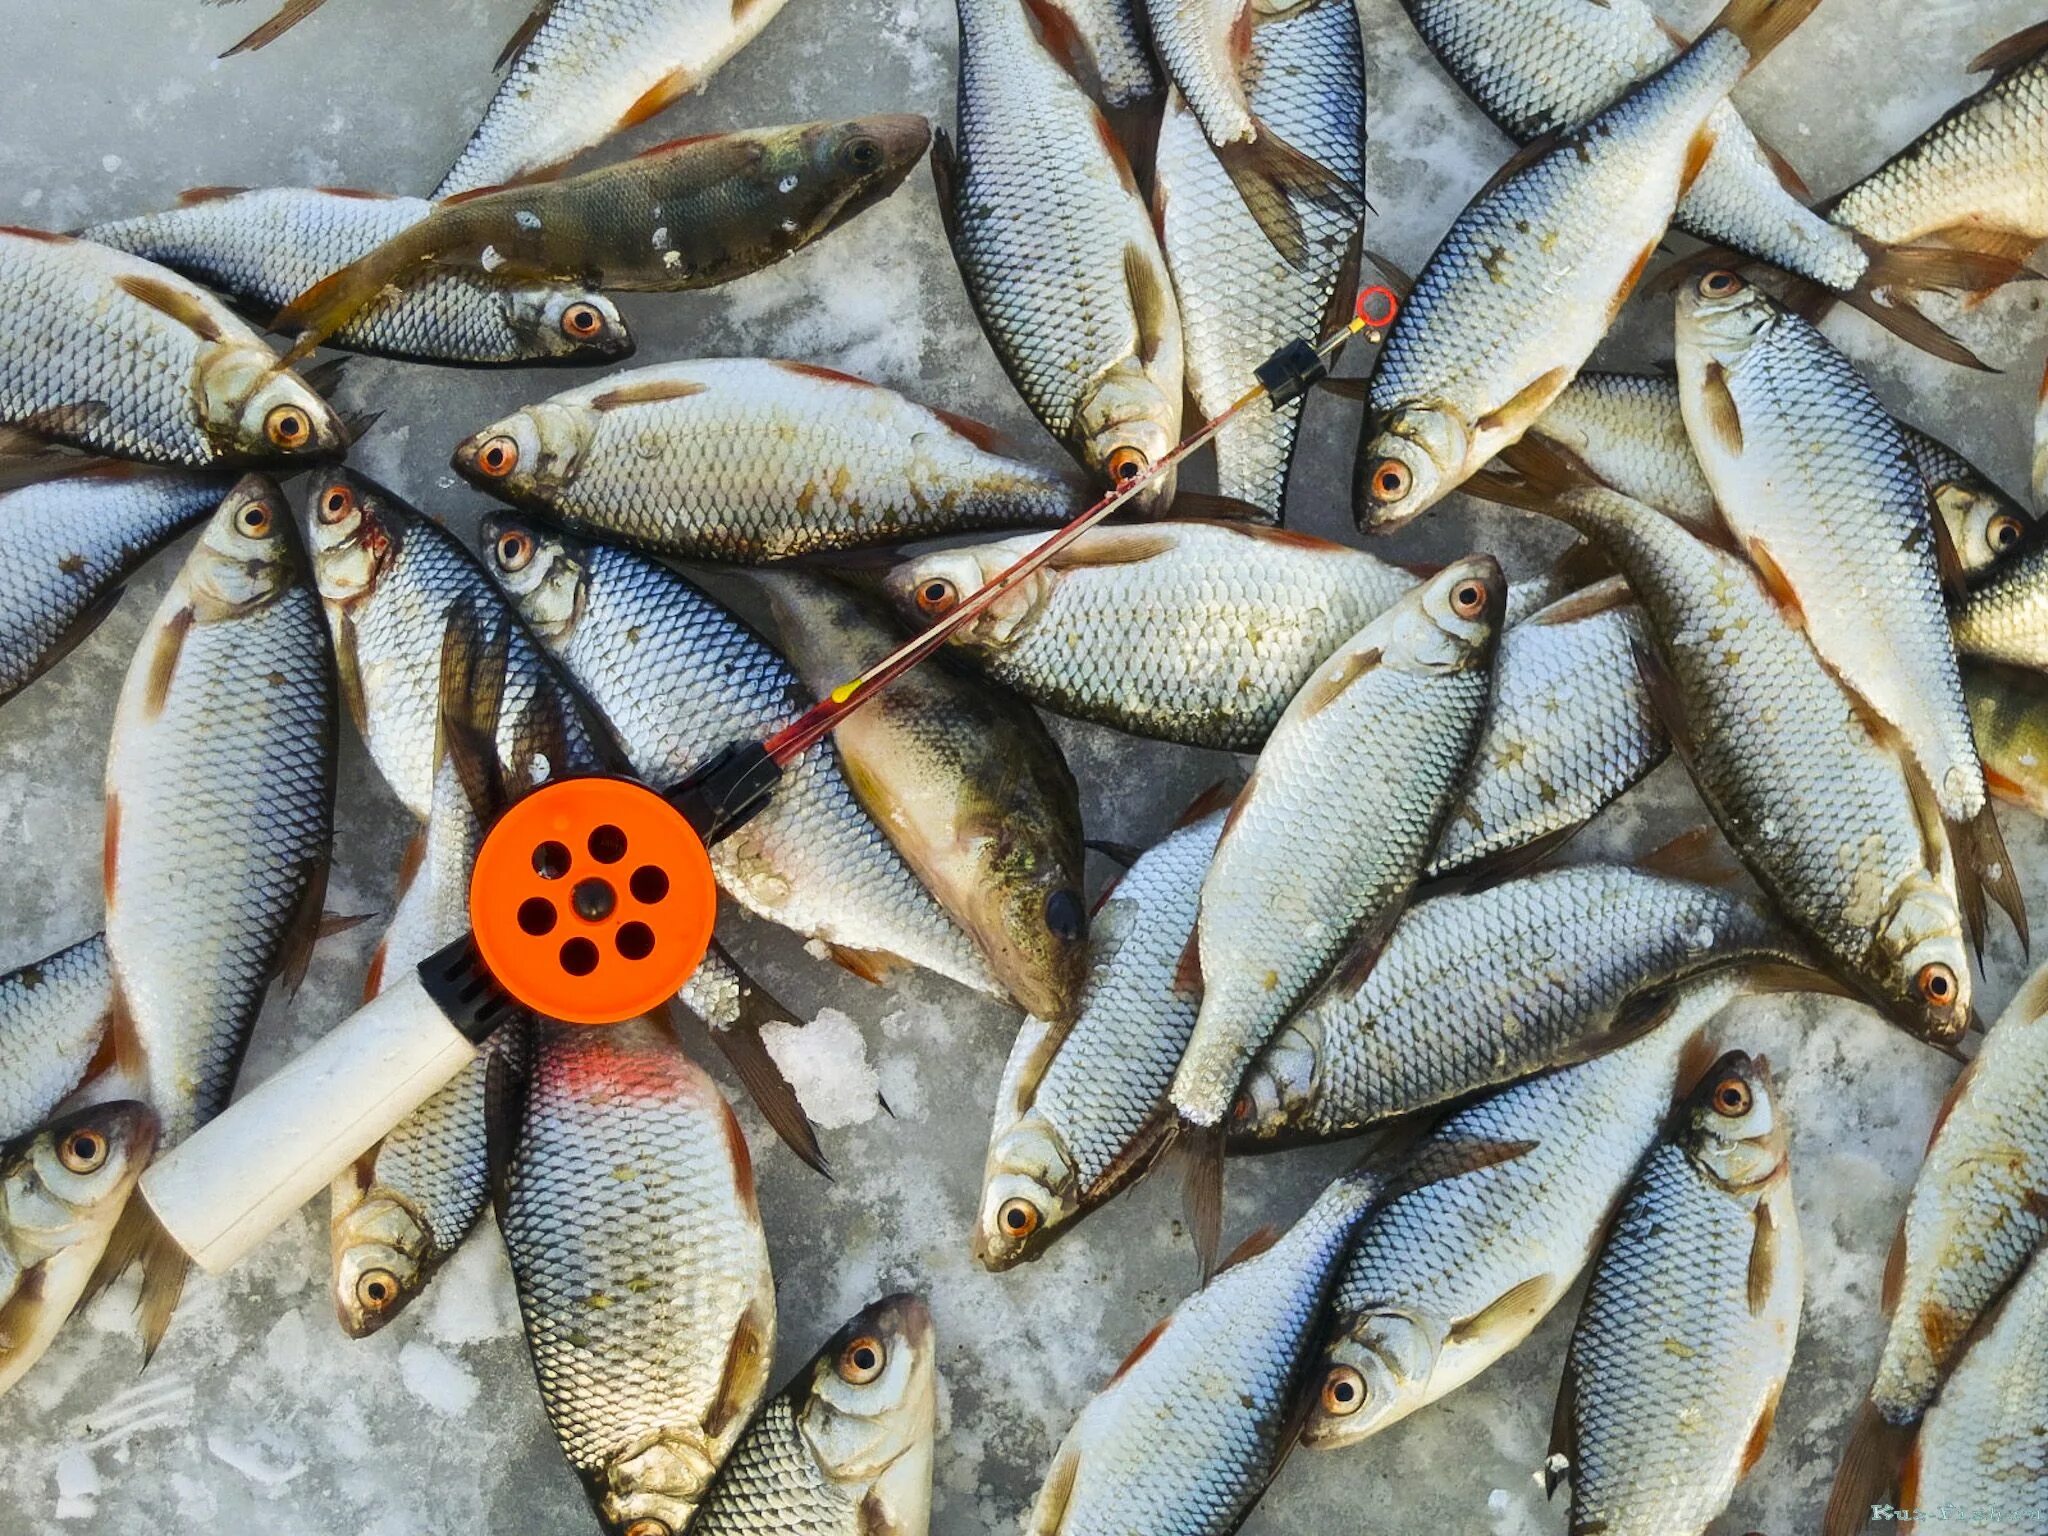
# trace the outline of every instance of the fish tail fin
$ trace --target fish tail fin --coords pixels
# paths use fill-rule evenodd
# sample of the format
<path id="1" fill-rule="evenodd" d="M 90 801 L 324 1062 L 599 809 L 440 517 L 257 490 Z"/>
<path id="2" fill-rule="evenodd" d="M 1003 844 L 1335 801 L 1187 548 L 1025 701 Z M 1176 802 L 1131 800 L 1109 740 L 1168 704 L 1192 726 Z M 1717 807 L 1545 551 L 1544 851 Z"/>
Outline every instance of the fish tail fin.
<path id="1" fill-rule="evenodd" d="M 1725 30 L 1735 35 L 1747 51 L 1752 68 L 1771 52 L 1802 24 L 1819 4 L 1819 0 L 1729 0 L 1709 30 Z"/>
<path id="2" fill-rule="evenodd" d="M 1988 801 L 1974 816 L 1952 828 L 1959 864 L 1968 863 L 1975 883 L 2004 911 L 2014 927 L 2024 955 L 2030 956 L 2030 934 L 2024 899 L 1992 805 Z"/>
<path id="3" fill-rule="evenodd" d="M 1822 1536 L 1857 1536 L 1866 1529 L 1874 1506 L 1893 1489 L 1913 1437 L 1912 1427 L 1891 1424 L 1866 1400 L 1851 1431 L 1822 1519 Z"/>
<path id="4" fill-rule="evenodd" d="M 183 1288 L 190 1259 L 165 1230 L 146 1201 L 131 1195 L 77 1304 L 83 1308 L 139 1262 L 142 1268 L 142 1287 L 137 1306 L 145 1366 L 165 1336 Z"/>
<path id="5" fill-rule="evenodd" d="M 1559 503 L 1574 493 L 1604 488 L 1604 483 L 1594 471 L 1567 448 L 1554 441 L 1532 433 L 1504 449 L 1461 487 L 1469 494 L 1516 508 L 1553 515 Z"/>
<path id="6" fill-rule="evenodd" d="M 1222 1125 L 1204 1126 L 1182 1118 L 1174 1133 L 1183 1176 L 1183 1218 L 1195 1245 L 1202 1281 L 1205 1285 L 1217 1270 L 1222 1234 L 1225 1136 Z"/>
<path id="7" fill-rule="evenodd" d="M 270 322 L 269 329 L 298 338 L 287 360 L 296 362 L 347 324 L 409 268 L 431 259 L 439 250 L 442 237 L 441 220 L 432 213 L 358 259 L 325 277 L 287 303 Z"/>
<path id="8" fill-rule="evenodd" d="M 1973 350 L 1916 307 L 1923 296 L 1937 293 L 1959 298 L 1968 308 L 1974 306 L 2011 281 L 2042 276 L 2026 265 L 2032 249 L 2009 246 L 1981 248 L 1928 244 L 1884 246 L 1869 244 L 1869 264 L 1855 288 L 1839 297 L 1865 316 L 1917 348 L 1956 365 L 1989 372 L 1994 371 Z M 1822 290 L 1819 299 L 1807 309 L 1808 318 L 1818 320 L 1836 296 Z"/>
<path id="9" fill-rule="evenodd" d="M 766 1024 L 792 1022 L 789 1011 L 733 964 L 730 968 L 739 988 L 735 1014 L 726 1021 L 704 1018 L 707 1029 L 757 1109 L 782 1141 L 805 1164 L 828 1179 L 833 1177 L 831 1166 L 820 1145 L 815 1128 L 796 1093 L 763 1039 L 762 1030 Z M 730 964 L 722 950 L 717 953 Z"/>
<path id="10" fill-rule="evenodd" d="M 1303 269 L 1309 258 L 1305 231 L 1293 198 L 1297 195 L 1355 212 L 1363 211 L 1363 198 L 1357 187 L 1287 141 L 1269 126 L 1256 120 L 1256 137 L 1216 147 L 1218 158 L 1253 218 L 1283 259 L 1292 267 Z"/>

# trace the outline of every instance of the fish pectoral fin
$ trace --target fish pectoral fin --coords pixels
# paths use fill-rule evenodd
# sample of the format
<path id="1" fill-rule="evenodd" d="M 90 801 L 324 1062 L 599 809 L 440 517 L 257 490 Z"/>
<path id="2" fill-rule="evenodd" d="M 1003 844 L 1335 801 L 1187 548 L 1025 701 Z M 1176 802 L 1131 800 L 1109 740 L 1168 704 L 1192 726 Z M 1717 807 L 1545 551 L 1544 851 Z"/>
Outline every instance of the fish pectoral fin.
<path id="1" fill-rule="evenodd" d="M 642 380 L 609 390 L 591 399 L 591 408 L 599 412 L 606 412 L 626 406 L 669 402 L 688 398 L 706 392 L 709 386 L 701 382 L 679 379 Z"/>
<path id="2" fill-rule="evenodd" d="M 1538 420 L 1571 381 L 1573 370 L 1560 366 L 1546 372 L 1524 387 L 1499 408 L 1480 417 L 1475 424 L 1475 434 L 1503 433 L 1517 440 Z"/>
<path id="3" fill-rule="evenodd" d="M 1759 1202 L 1753 1214 L 1753 1238 L 1747 1266 L 1747 1303 L 1752 1316 L 1760 1316 L 1768 1304 L 1777 1271 L 1779 1246 L 1782 1238 L 1768 1202 Z"/>
<path id="4" fill-rule="evenodd" d="M 157 311 L 208 343 L 218 343 L 226 339 L 216 316 L 201 297 L 162 278 L 142 273 L 126 273 L 114 278 L 115 286 L 139 302 Z"/>
<path id="5" fill-rule="evenodd" d="M 1663 725 L 1680 757 L 1687 760 L 1695 755 L 1695 743 L 1682 692 L 1662 658 L 1649 642 L 1639 637 L 1632 639 L 1632 650 L 1637 669 L 1653 713 Z"/>
<path id="6" fill-rule="evenodd" d="M 523 50 L 544 23 L 554 8 L 555 0 L 540 0 L 533 9 L 520 23 L 501 50 L 492 66 L 494 71 L 501 70 L 519 53 Z"/>
<path id="7" fill-rule="evenodd" d="M 1710 433 L 1723 449 L 1734 457 L 1743 455 L 1745 438 L 1739 410 L 1727 380 L 1727 371 L 1719 361 L 1709 359 L 1704 365 L 1700 390 L 1700 398 Z"/>
<path id="8" fill-rule="evenodd" d="M 1527 1332 L 1548 1309 L 1551 1300 L 1560 1288 L 1549 1273 L 1538 1273 L 1518 1282 L 1476 1312 L 1452 1325 L 1446 1336 L 1446 1344 L 1465 1344 L 1492 1338 L 1500 1332 L 1516 1337 Z"/>
<path id="9" fill-rule="evenodd" d="M 195 612 L 189 604 L 172 611 L 160 627 L 150 656 L 143 699 L 143 710 L 146 717 L 153 718 L 161 715 L 167 703 L 185 640 L 195 621 Z"/>
<path id="10" fill-rule="evenodd" d="M 163 1339 L 181 1294 L 189 1266 L 187 1255 L 163 1228 L 146 1201 L 131 1196 L 117 1221 L 106 1247 L 74 1310 L 82 1309 L 137 1263 L 144 1271 L 137 1306 L 145 1366 Z"/>
<path id="11" fill-rule="evenodd" d="M 1137 356 L 1148 367 L 1161 356 L 1173 327 L 1173 309 L 1156 249 L 1149 251 L 1133 242 L 1125 244 L 1123 254 L 1123 274 L 1137 330 Z"/>
<path id="12" fill-rule="evenodd" d="M 825 947 L 831 961 L 862 980 L 875 984 L 882 984 L 890 976 L 909 967 L 909 963 L 896 956 L 881 951 L 863 950 L 826 941 Z"/>
<path id="13" fill-rule="evenodd" d="M 450 765 L 469 805 L 483 826 L 494 823 L 512 797 L 503 777 L 497 746 L 509 662 L 510 624 L 497 624 L 488 638 L 480 632 L 482 617 L 474 605 L 461 601 L 451 605 L 442 633 L 438 673 L 436 761 Z M 553 763 L 566 759 L 553 753 L 558 742 L 539 747 Z"/>
<path id="14" fill-rule="evenodd" d="M 1357 187 L 1287 141 L 1272 128 L 1255 118 L 1256 137 L 1216 147 L 1217 156 L 1252 217 L 1282 259 L 1299 271 L 1310 259 L 1305 231 L 1293 198 L 1297 195 L 1356 214 L 1363 210 L 1364 200 Z"/>
<path id="15" fill-rule="evenodd" d="M 705 1433 L 715 1439 L 722 1438 L 730 1427 L 747 1419 L 757 1404 L 766 1385 L 773 1329 L 772 1315 L 765 1315 L 761 1304 L 751 1302 L 738 1321 L 729 1346 L 720 1391 L 701 1423 Z"/>
<path id="16" fill-rule="evenodd" d="M 1583 621 L 1606 613 L 1628 608 L 1634 604 L 1634 597 L 1624 578 L 1602 570 L 1598 578 L 1544 607 L 1525 622 L 1544 627 L 1555 627 Z M 1579 573 L 1590 575 L 1604 566 L 1605 559 L 1589 541 L 1576 541 L 1553 570 L 1554 578 L 1568 582 Z"/>
<path id="17" fill-rule="evenodd" d="M 1545 1461 L 1539 1475 L 1547 1499 L 1553 1497 L 1577 1465 L 1576 1423 L 1577 1380 L 1573 1362 L 1568 1354 L 1554 1407 L 1551 1430 Z"/>
<path id="18" fill-rule="evenodd" d="M 1066 1536 L 1067 1516 L 1080 1466 L 1080 1452 L 1068 1443 L 1061 1444 L 1031 1512 L 1024 1536 Z"/>
<path id="19" fill-rule="evenodd" d="M 1103 854 L 1127 870 L 1142 856 L 1144 851 L 1131 844 L 1112 840 L 1090 839 L 1084 841 L 1084 848 Z"/>
<path id="20" fill-rule="evenodd" d="M 750 1018 L 749 1002 L 766 996 L 748 982 L 742 989 L 742 1016 L 727 1027 L 712 1027 L 708 1030 L 751 1100 L 780 1139 L 804 1163 L 829 1179 L 832 1171 L 818 1141 L 816 1131 L 796 1093 L 765 1044 L 760 1030 L 766 1021 L 787 1022 L 786 1011 L 771 1005 Z"/>
<path id="21" fill-rule="evenodd" d="M 959 159 L 951 137 L 944 128 L 933 126 L 929 160 L 944 229 L 957 254 L 959 235 L 957 196 L 960 177 Z"/>
<path id="22" fill-rule="evenodd" d="M 1534 1150 L 1539 1143 L 1532 1140 L 1500 1140 L 1466 1137 L 1428 1140 L 1421 1155 L 1386 1179 L 1381 1192 L 1382 1203 L 1411 1194 L 1422 1189 L 1517 1160 Z M 1427 1120 L 1426 1113 L 1409 1118 L 1408 1130 L 1395 1130 L 1367 1158 L 1383 1162 L 1411 1131 L 1420 1133 Z"/>
<path id="23" fill-rule="evenodd" d="M 1087 538 L 1058 553 L 1047 562 L 1048 568 L 1058 571 L 1108 567 L 1139 563 L 1170 553 L 1179 546 L 1174 534 L 1127 525 L 1097 527 Z"/>
<path id="24" fill-rule="evenodd" d="M 1340 666 L 1319 676 L 1301 698 L 1302 720 L 1313 718 L 1331 705 L 1359 680 L 1377 670 L 1383 658 L 1383 653 L 1377 646 L 1355 652 L 1345 658 Z"/>
<path id="25" fill-rule="evenodd" d="M 1475 204 L 1496 191 L 1516 175 L 1546 157 L 1564 143 L 1567 136 L 1563 132 L 1554 131 L 1541 135 L 1518 147 L 1485 182 L 1471 200 L 1471 204 Z"/>

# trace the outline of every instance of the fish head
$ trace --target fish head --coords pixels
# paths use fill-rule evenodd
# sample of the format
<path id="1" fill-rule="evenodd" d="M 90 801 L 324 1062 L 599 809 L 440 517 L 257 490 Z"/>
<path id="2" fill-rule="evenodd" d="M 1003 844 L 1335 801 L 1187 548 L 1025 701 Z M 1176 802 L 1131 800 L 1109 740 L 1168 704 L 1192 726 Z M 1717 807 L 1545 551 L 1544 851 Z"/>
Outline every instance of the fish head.
<path id="1" fill-rule="evenodd" d="M 1767 1059 L 1732 1050 L 1720 1058 L 1695 1086 L 1684 1107 L 1682 1136 L 1685 1154 L 1714 1182 L 1731 1191 L 1752 1190 L 1772 1178 L 1785 1162 L 1788 1150 L 1788 1125 L 1777 1104 Z"/>
<path id="2" fill-rule="evenodd" d="M 316 584 L 324 601 L 338 607 L 348 607 L 362 600 L 374 589 L 381 575 L 394 564 L 403 541 L 404 521 L 388 492 L 362 476 L 342 466 L 311 480 L 302 520 Z"/>
<path id="3" fill-rule="evenodd" d="M 2026 535 L 2031 520 L 2019 506 L 1992 487 L 1961 480 L 1947 480 L 1932 486 L 1935 507 L 1948 531 L 1952 545 L 1966 574 L 1974 575 L 1986 570 L 2017 548 Z"/>
<path id="4" fill-rule="evenodd" d="M 798 1413 L 802 1432 L 819 1466 L 863 1507 L 863 1529 L 877 1534 L 925 1530 L 928 1523 L 932 1445 L 936 1416 L 935 1338 L 929 1308 L 917 1295 L 896 1294 L 870 1305 L 825 1345 L 810 1367 Z"/>
<path id="5" fill-rule="evenodd" d="M 456 446 L 450 465 L 470 483 L 489 494 L 519 505 L 544 508 L 556 502 L 574 479 L 584 455 L 597 430 L 600 413 L 589 403 L 559 398 L 525 408 L 477 432 Z"/>
<path id="6" fill-rule="evenodd" d="M 1507 584 L 1499 565 L 1490 555 L 1474 555 L 1455 561 L 1406 595 L 1401 603 L 1425 618 L 1426 623 L 1392 625 L 1384 650 L 1384 661 L 1416 670 L 1443 673 L 1459 672 L 1487 664 L 1504 618 Z"/>
<path id="7" fill-rule="evenodd" d="M 674 1536 L 687 1529 L 729 1446 L 729 1437 L 717 1440 L 706 1429 L 678 1427 L 656 1429 L 627 1443 L 589 1477 L 592 1500 L 601 1521 L 612 1536 Z"/>
<path id="8" fill-rule="evenodd" d="M 1680 286 L 1676 299 L 1676 337 L 1681 369 L 1711 361 L 1731 371 L 1753 347 L 1776 327 L 1780 311 L 1771 296 L 1730 270 L 1716 269 Z"/>
<path id="9" fill-rule="evenodd" d="M 335 1181 L 335 1214 L 331 1222 L 332 1288 L 337 1319 L 351 1338 L 367 1338 L 391 1320 L 418 1293 L 428 1276 L 422 1258 L 431 1244 L 431 1236 L 418 1212 L 406 1200 L 379 1188 L 363 1191 L 353 1171 Z"/>
<path id="10" fill-rule="evenodd" d="M 921 629 L 945 617 L 1037 543 L 1036 539 L 1012 540 L 935 552 L 899 564 L 888 573 L 884 583 L 891 599 L 906 621 Z M 1015 643 L 1043 609 L 1059 579 L 1058 572 L 1049 566 L 1007 586 L 995 600 L 949 637 L 949 644 L 996 651 Z"/>
<path id="11" fill-rule="evenodd" d="M 1074 428 L 1075 445 L 1086 467 L 1113 488 L 1128 485 L 1167 457 L 1178 444 L 1181 420 L 1179 385 L 1170 392 L 1151 373 L 1143 359 L 1133 356 L 1123 359 L 1101 376 L 1080 402 Z M 1151 481 L 1128 503 L 1137 513 L 1151 513 L 1171 504 L 1177 472 L 1170 470 Z"/>
<path id="12" fill-rule="evenodd" d="M 1295 1119 L 1318 1095 L 1323 1033 L 1322 1023 L 1312 1007 L 1282 1027 L 1254 1058 L 1231 1110 L 1230 1135 L 1260 1140 L 1270 1139 L 1284 1133 Z"/>
<path id="13" fill-rule="evenodd" d="M 248 461 L 297 460 L 340 457 L 349 448 L 349 432 L 333 409 L 302 377 L 282 365 L 275 353 L 260 345 L 233 341 L 210 344 L 201 355 L 194 379 L 204 433 L 224 459 Z"/>
<path id="14" fill-rule="evenodd" d="M 1437 1357 L 1436 1337 L 1420 1318 L 1401 1311 L 1366 1313 L 1352 1322 L 1331 1344 L 1309 1382 L 1316 1395 L 1303 1426 L 1302 1441 L 1313 1449 L 1328 1449 L 1358 1443 L 1423 1406 Z"/>
<path id="15" fill-rule="evenodd" d="M 1359 455 L 1354 470 L 1353 497 L 1354 520 L 1361 533 L 1380 534 L 1402 527 L 1447 495 L 1464 468 L 1470 447 L 1470 434 L 1460 414 L 1446 407 L 1409 403 L 1386 414 Z"/>
<path id="16" fill-rule="evenodd" d="M 1088 953 L 1088 910 L 1077 885 L 1077 870 L 1057 850 L 1057 829 L 997 804 L 988 806 L 969 829 L 980 846 L 979 862 L 987 874 L 967 895 L 966 925 L 984 949 L 1014 1000 L 1034 1016 L 1067 1024 L 1074 1016 Z"/>
<path id="17" fill-rule="evenodd" d="M 480 535 L 487 569 L 511 599 L 531 629 L 551 647 L 564 643 L 580 618 L 586 599 L 588 576 L 584 545 L 570 536 L 507 514 L 494 514 L 482 520 Z"/>
<path id="18" fill-rule="evenodd" d="M 266 476 L 251 473 L 237 482 L 206 525 L 181 578 L 188 584 L 196 619 L 212 621 L 245 613 L 270 601 L 296 581 L 299 565 L 287 505 L 278 485 Z"/>
<path id="19" fill-rule="evenodd" d="M 908 175 L 930 147 L 930 122 L 918 114 L 880 114 L 857 119 L 806 124 L 796 131 L 794 145 L 786 152 L 769 151 L 762 168 L 772 181 L 774 204 L 792 248 L 808 243 L 888 196 Z"/>
<path id="20" fill-rule="evenodd" d="M 66 1114 L 0 1148 L 0 1209 L 4 1211 L 11 1247 L 26 1267 L 111 1227 L 155 1150 L 159 1132 L 158 1116 L 145 1104 L 134 1101 L 108 1101 Z"/>
<path id="21" fill-rule="evenodd" d="M 564 363 L 593 364 L 627 358 L 635 351 L 635 341 L 615 304 L 603 295 L 554 285 L 520 283 L 500 290 L 500 309 L 508 327 L 534 356 Z"/>
<path id="22" fill-rule="evenodd" d="M 1043 1117 L 1027 1109 L 993 1138 L 986 1157 L 980 1203 L 972 1239 L 973 1256 L 989 1271 L 1000 1272 L 1040 1256 L 1056 1234 L 1082 1211 L 1078 1174 L 1061 1136 Z"/>
<path id="23" fill-rule="evenodd" d="M 1962 917 L 1951 887 L 1924 872 L 1902 886 L 1879 924 L 1874 938 L 1873 957 L 1881 1006 L 1890 1016 L 1920 1038 L 1939 1045 L 1953 1045 L 1965 1035 L 1973 1022 L 1971 974 Z"/>

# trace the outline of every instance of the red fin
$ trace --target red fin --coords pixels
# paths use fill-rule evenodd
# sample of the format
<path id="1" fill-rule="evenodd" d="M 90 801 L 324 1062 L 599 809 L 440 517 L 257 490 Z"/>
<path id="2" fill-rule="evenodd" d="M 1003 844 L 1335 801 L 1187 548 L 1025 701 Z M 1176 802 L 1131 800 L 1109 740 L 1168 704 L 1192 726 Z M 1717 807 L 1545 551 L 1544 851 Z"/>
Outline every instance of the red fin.
<path id="1" fill-rule="evenodd" d="M 906 963 L 897 957 L 880 952 L 860 950 L 845 946 L 827 943 L 828 956 L 833 962 L 858 977 L 871 983 L 880 984 L 890 975 L 907 967 Z"/>
<path id="2" fill-rule="evenodd" d="M 118 853 L 121 819 L 120 800 L 116 793 L 109 790 L 105 797 L 102 863 L 103 898 L 109 910 L 113 905 L 114 890 L 118 869 Z"/>
<path id="3" fill-rule="evenodd" d="M 1280 1240 L 1283 1231 L 1276 1225 L 1268 1224 L 1253 1231 L 1222 1260 L 1216 1272 L 1220 1274 L 1271 1250 Z"/>
<path id="4" fill-rule="evenodd" d="M 75 243 L 76 237 L 50 231 L 21 226 L 8 226 L 0 225 L 0 235 L 6 235 L 48 243 L 57 244 Z"/>
<path id="5" fill-rule="evenodd" d="M 1199 950 L 1199 924 L 1190 933 L 1178 961 L 1172 984 L 1173 990 L 1184 997 L 1198 998 L 1203 994 L 1204 986 Z"/>
<path id="6" fill-rule="evenodd" d="M 1300 703 L 1303 719 L 1313 718 L 1336 701 L 1358 680 L 1376 670 L 1382 659 L 1382 652 L 1377 646 L 1357 652 L 1345 659 L 1342 666 L 1316 680 Z"/>
<path id="7" fill-rule="evenodd" d="M 1782 1386 L 1782 1382 L 1773 1385 L 1738 1463 L 1737 1481 L 1745 1479 L 1760 1461 L 1765 1453 L 1775 1422 Z"/>
<path id="8" fill-rule="evenodd" d="M 696 83 L 686 69 L 678 68 L 673 70 L 645 92 L 623 115 L 613 132 L 622 132 L 654 117 L 689 91 Z"/>
<path id="9" fill-rule="evenodd" d="M 1747 554 L 1768 594 L 1791 623 L 1803 630 L 1806 626 L 1806 619 L 1799 598 L 1788 577 L 1772 555 L 1768 546 L 1762 540 L 1751 540 L 1748 545 Z"/>
<path id="10" fill-rule="evenodd" d="M 591 403 L 593 409 L 602 412 L 632 405 L 659 403 L 684 399 L 706 392 L 709 386 L 700 382 L 685 380 L 646 380 L 612 389 L 594 398 Z"/>
<path id="11" fill-rule="evenodd" d="M 161 714 L 166 705 L 186 636 L 195 622 L 195 611 L 188 605 L 174 611 L 163 624 L 151 653 L 142 707 L 146 716 L 153 718 Z"/>
<path id="12" fill-rule="evenodd" d="M 1136 174 L 1129 157 L 1115 131 L 1104 114 L 1098 110 L 1092 115 L 1099 143 L 1116 172 L 1120 182 L 1128 194 L 1134 198 L 1140 197 L 1141 193 Z"/>
<path id="13" fill-rule="evenodd" d="M 793 360 L 774 360 L 773 366 L 800 376 L 869 389 L 880 388 L 870 381 L 831 367 Z"/>
<path id="14" fill-rule="evenodd" d="M 1688 144 L 1686 158 L 1681 169 L 1680 182 L 1681 197 L 1691 190 L 1715 148 L 1717 140 L 1710 128 L 1703 126 Z M 1658 242 L 1653 242 L 1638 263 L 1635 272 L 1637 278 L 1655 252 Z"/>
<path id="15" fill-rule="evenodd" d="M 1755 142 L 1782 187 L 1800 203 L 1809 203 L 1813 200 L 1811 191 L 1800 174 L 1775 146 L 1758 137 Z"/>
<path id="16" fill-rule="evenodd" d="M 1281 527 L 1266 525 L 1242 526 L 1231 522 L 1231 527 L 1247 537 L 1278 546 L 1319 552 L 1341 551 L 1347 557 L 1355 553 L 1346 546 L 1320 537 Z"/>
<path id="17" fill-rule="evenodd" d="M 759 1218 L 756 1180 L 750 1151 L 742 1128 L 729 1103 L 721 1097 L 724 1136 L 733 1170 L 735 1189 L 742 1206 L 758 1222 Z"/>
<path id="18" fill-rule="evenodd" d="M 251 190 L 248 186 L 203 186 L 186 189 L 178 194 L 175 206 L 186 207 L 239 196 Z"/>
<path id="19" fill-rule="evenodd" d="M 1643 871 L 1710 885 L 1725 884 L 1739 877 L 1743 869 L 1730 858 L 1728 848 L 1716 827 L 1707 824 L 1679 834 L 1638 861 Z"/>

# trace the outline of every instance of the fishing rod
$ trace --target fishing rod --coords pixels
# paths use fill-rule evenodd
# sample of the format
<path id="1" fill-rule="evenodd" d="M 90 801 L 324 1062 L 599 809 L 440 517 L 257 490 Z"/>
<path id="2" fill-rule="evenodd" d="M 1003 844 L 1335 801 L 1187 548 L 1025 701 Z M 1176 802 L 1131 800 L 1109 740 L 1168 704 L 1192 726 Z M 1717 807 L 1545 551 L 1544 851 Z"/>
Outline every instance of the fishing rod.
<path id="1" fill-rule="evenodd" d="M 1380 341 L 1399 311 L 1396 293 L 1377 284 L 1359 292 L 1350 321 L 1319 341 L 1293 340 L 1258 367 L 1252 387 L 1155 462 L 1131 468 L 1110 491 L 918 634 L 764 739 L 727 746 L 663 791 L 620 777 L 574 774 L 545 782 L 508 807 L 489 828 L 471 871 L 468 932 L 399 977 L 354 1014 L 151 1166 L 137 1188 L 165 1232 L 200 1266 L 216 1274 L 229 1268 L 471 1062 L 498 1027 L 526 1012 L 582 1026 L 618 1024 L 660 1008 L 690 981 L 709 949 L 718 894 L 708 851 L 768 806 L 784 768 L 1000 598 L 1215 437 L 1228 423 L 1263 399 L 1278 411 L 1325 377 L 1336 354 L 1354 335 Z"/>

